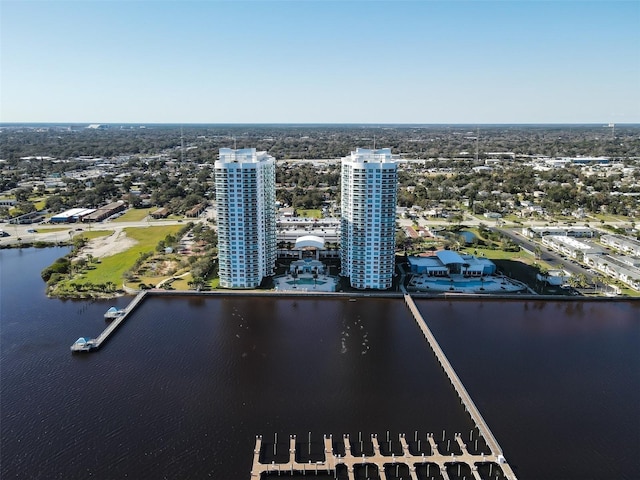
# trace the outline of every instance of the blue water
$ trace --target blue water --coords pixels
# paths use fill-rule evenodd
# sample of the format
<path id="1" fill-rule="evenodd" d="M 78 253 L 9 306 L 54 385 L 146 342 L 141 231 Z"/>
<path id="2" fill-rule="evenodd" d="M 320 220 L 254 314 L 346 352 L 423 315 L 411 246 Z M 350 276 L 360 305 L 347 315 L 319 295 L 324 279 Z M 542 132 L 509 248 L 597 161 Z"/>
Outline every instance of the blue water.
<path id="1" fill-rule="evenodd" d="M 284 282 L 290 285 L 313 285 L 315 284 L 319 285 L 323 285 L 327 282 L 326 281 L 320 280 L 315 280 L 311 278 L 299 278 L 294 281 L 294 280 Z"/>
<path id="2" fill-rule="evenodd" d="M 439 279 L 429 280 L 429 283 L 434 283 L 440 285 L 452 285 L 455 287 L 480 287 L 490 282 L 484 282 L 477 280 L 473 280 L 455 281 L 451 282 L 451 280 Z"/>

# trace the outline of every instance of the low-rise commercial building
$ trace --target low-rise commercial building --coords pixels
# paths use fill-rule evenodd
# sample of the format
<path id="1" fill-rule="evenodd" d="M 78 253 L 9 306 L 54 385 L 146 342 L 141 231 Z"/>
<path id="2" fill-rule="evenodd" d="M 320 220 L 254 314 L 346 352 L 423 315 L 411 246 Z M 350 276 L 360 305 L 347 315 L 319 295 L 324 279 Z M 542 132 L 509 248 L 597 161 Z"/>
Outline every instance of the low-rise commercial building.
<path id="1" fill-rule="evenodd" d="M 84 218 L 88 216 L 96 211 L 96 209 L 86 208 L 74 208 L 62 212 L 51 217 L 50 220 L 51 223 L 69 223 L 82 222 Z"/>
<path id="2" fill-rule="evenodd" d="M 602 248 L 592 242 L 584 240 L 578 240 L 572 237 L 557 235 L 548 235 L 542 237 L 542 244 L 552 249 L 579 261 L 583 261 L 584 256 L 587 254 L 596 254 L 604 252 Z"/>
<path id="3" fill-rule="evenodd" d="M 589 254 L 585 256 L 585 263 L 593 268 L 626 284 L 630 287 L 636 290 L 640 290 L 640 259 L 635 259 L 630 257 L 602 254 Z"/>
<path id="4" fill-rule="evenodd" d="M 591 238 L 595 236 L 595 230 L 589 227 L 567 226 L 566 227 L 560 226 L 554 227 L 522 227 L 522 233 L 523 235 L 530 238 L 541 238 L 545 236 L 561 236 L 579 238 Z"/>
<path id="5" fill-rule="evenodd" d="M 99 208 L 93 212 L 83 217 L 82 222 L 99 222 L 116 214 L 125 210 L 126 209 L 126 205 L 124 201 L 118 201 Z"/>
<path id="6" fill-rule="evenodd" d="M 421 256 L 412 256 L 408 257 L 411 273 L 418 274 L 425 274 L 428 276 L 447 276 L 453 274 L 460 274 L 464 276 L 474 277 L 478 277 L 486 275 L 492 275 L 496 273 L 496 265 L 489 259 L 466 254 L 462 254 L 449 250 L 440 250 L 434 255 L 425 257 Z"/>
<path id="7" fill-rule="evenodd" d="M 600 238 L 601 243 L 616 249 L 622 252 L 632 255 L 640 256 L 640 241 L 634 240 L 634 239 L 617 235 L 602 235 Z"/>

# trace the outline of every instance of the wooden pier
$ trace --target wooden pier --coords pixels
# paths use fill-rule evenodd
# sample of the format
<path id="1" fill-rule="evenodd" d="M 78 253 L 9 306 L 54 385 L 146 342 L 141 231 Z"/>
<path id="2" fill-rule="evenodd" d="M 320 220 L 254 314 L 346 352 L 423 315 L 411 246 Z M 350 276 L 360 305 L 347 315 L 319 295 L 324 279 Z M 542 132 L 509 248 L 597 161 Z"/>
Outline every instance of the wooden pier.
<path id="1" fill-rule="evenodd" d="M 508 480 L 516 480 L 516 477 L 510 466 L 505 461 L 502 450 L 494 436 L 459 378 L 438 343 L 435 337 L 424 320 L 410 295 L 404 294 L 405 301 L 444 371 L 451 382 L 465 408 L 470 415 L 480 433 L 484 438 L 493 456 L 500 459 L 501 467 Z"/>
<path id="2" fill-rule="evenodd" d="M 399 436 L 403 454 L 399 455 L 382 455 L 377 435 L 371 435 L 374 455 L 353 456 L 350 435 L 344 435 L 345 455 L 334 454 L 332 436 L 323 436 L 325 460 L 305 463 L 296 461 L 296 435 L 291 435 L 289 439 L 289 460 L 284 463 L 261 463 L 260 458 L 262 447 L 262 436 L 257 436 L 255 445 L 251 475 L 251 479 L 260 479 L 263 474 L 307 474 L 312 475 L 320 473 L 332 475 L 337 479 L 339 467 L 346 471 L 348 480 L 356 480 L 355 467 L 365 468 L 369 466 L 375 467 L 381 480 L 387 480 L 385 468 L 404 465 L 408 468 L 410 480 L 419 480 L 415 468 L 420 465 L 426 465 L 437 470 L 444 480 L 450 480 L 446 467 L 464 464 L 468 466 L 474 480 L 483 480 L 478 471 L 478 465 L 489 464 L 494 464 L 502 469 L 503 474 L 509 479 L 516 479 L 501 455 L 488 454 L 472 454 L 468 452 L 467 447 L 460 434 L 456 433 L 455 439 L 462 453 L 458 455 L 444 455 L 440 453 L 432 433 L 427 436 L 428 443 L 431 450 L 430 454 L 424 454 L 416 455 L 411 453 L 404 435 Z"/>
<path id="3" fill-rule="evenodd" d="M 71 352 L 92 351 L 99 349 L 104 342 L 108 340 L 112 333 L 127 319 L 129 315 L 142 301 L 148 292 L 143 291 L 138 294 L 122 312 L 119 316 L 110 323 L 97 338 L 88 340 L 83 346 L 75 343 L 71 346 Z"/>

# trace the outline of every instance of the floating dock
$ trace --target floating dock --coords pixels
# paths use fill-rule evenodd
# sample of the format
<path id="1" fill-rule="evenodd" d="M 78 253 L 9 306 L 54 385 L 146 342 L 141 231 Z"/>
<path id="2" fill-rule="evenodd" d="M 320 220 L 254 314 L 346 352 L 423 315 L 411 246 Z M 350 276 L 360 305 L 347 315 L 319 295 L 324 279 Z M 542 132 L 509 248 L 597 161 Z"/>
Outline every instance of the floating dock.
<path id="1" fill-rule="evenodd" d="M 356 480 L 355 468 L 375 467 L 381 480 L 387 480 L 385 468 L 404 465 L 408 468 L 410 480 L 419 480 L 415 468 L 421 464 L 437 470 L 445 480 L 450 478 L 447 472 L 447 467 L 458 465 L 468 465 L 474 480 L 483 480 L 478 471 L 479 465 L 490 465 L 490 468 L 501 469 L 507 479 L 516 479 L 501 455 L 488 454 L 470 454 L 461 436 L 457 432 L 455 439 L 462 453 L 458 455 L 444 455 L 440 453 L 432 433 L 427 436 L 428 443 L 430 448 L 430 454 L 415 455 L 411 453 L 404 435 L 399 436 L 403 454 L 399 455 L 382 455 L 377 435 L 371 435 L 374 455 L 353 456 L 350 435 L 344 435 L 345 455 L 334 454 L 332 436 L 323 436 L 325 460 L 306 463 L 296 461 L 296 435 L 291 435 L 289 439 L 289 460 L 284 463 L 261 463 L 260 458 L 262 447 L 262 436 L 257 436 L 255 445 L 251 475 L 251 479 L 259 479 L 264 474 L 307 474 L 311 475 L 321 473 L 330 475 L 337 478 L 339 468 L 346 470 L 348 479 Z"/>
<path id="2" fill-rule="evenodd" d="M 119 326 L 127 319 L 129 315 L 142 301 L 148 292 L 142 291 L 135 297 L 125 309 L 121 310 L 121 314 L 110 323 L 98 337 L 82 342 L 76 341 L 71 347 L 71 352 L 87 352 L 99 349 L 102 345 Z"/>

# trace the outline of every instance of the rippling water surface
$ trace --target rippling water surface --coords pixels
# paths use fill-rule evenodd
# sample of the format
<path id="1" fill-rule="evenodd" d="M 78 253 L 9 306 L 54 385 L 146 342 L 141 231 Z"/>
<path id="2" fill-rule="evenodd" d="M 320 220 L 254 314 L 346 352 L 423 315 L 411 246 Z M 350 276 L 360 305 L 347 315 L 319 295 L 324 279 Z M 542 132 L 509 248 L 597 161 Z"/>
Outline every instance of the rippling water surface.
<path id="1" fill-rule="evenodd" d="M 306 439 L 312 431 L 311 460 L 321 459 L 321 435 L 350 433 L 352 437 L 418 432 L 468 432 L 472 425 L 402 301 L 369 298 L 351 302 L 339 299 L 157 297 L 146 301 L 98 353 L 71 356 L 69 346 L 79 336 L 96 336 L 105 326 L 102 314 L 111 305 L 125 306 L 129 300 L 78 302 L 45 299 L 38 271 L 65 252 L 59 249 L 0 251 L 1 350 L 0 354 L 1 478 L 190 478 L 249 479 L 255 434 L 271 439 L 277 431 L 284 455 L 288 433 Z M 636 478 L 639 467 L 637 458 L 640 382 L 638 308 L 635 304 L 422 301 L 418 304 L 521 478 Z"/>

